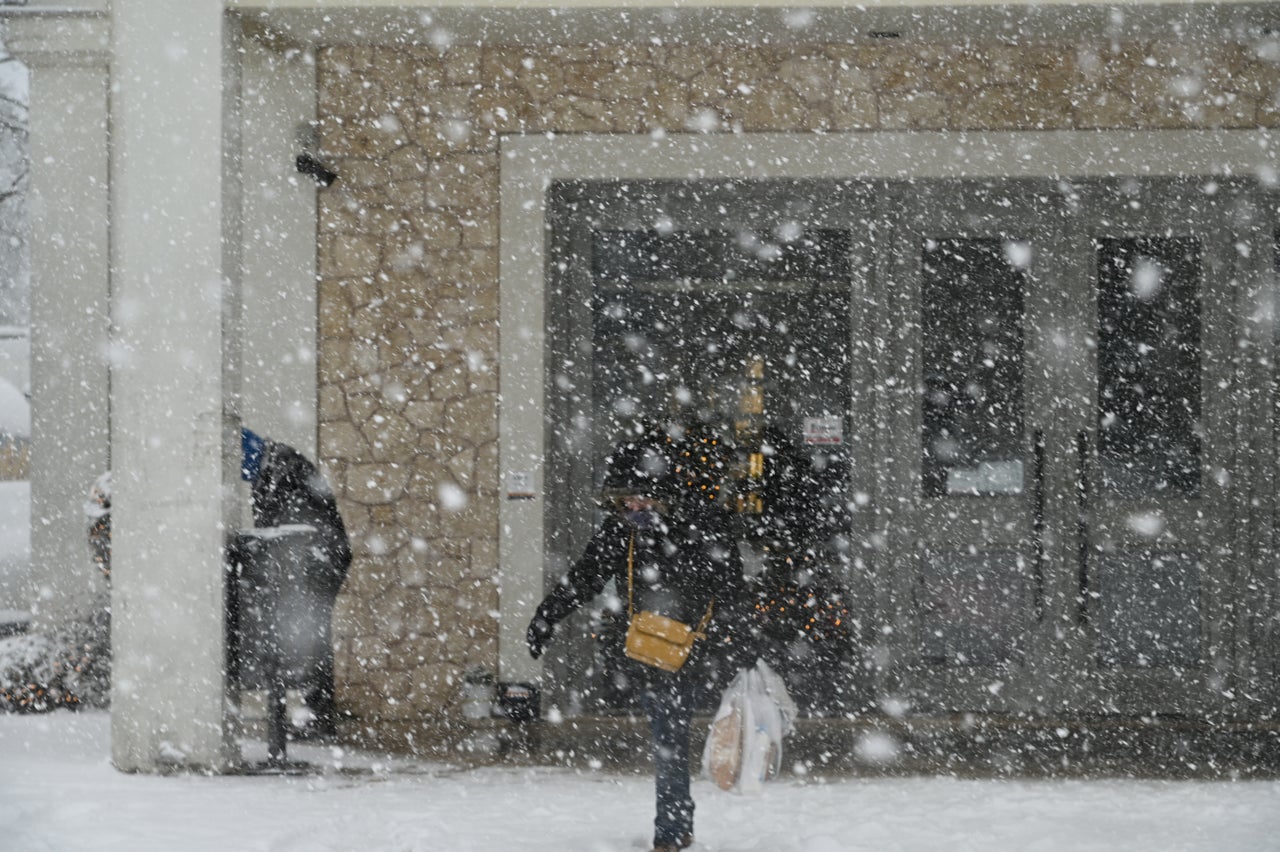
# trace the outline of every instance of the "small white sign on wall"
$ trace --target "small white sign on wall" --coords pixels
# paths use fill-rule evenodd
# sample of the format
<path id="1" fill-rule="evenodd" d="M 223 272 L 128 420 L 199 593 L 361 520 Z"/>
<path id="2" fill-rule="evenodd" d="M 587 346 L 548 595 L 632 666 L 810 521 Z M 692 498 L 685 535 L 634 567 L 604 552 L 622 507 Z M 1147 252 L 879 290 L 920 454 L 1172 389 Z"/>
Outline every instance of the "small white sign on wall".
<path id="1" fill-rule="evenodd" d="M 803 436 L 805 444 L 814 445 L 837 445 L 843 443 L 843 425 L 842 418 L 838 415 L 824 414 L 819 416 L 805 417 L 803 423 Z"/>
<path id="2" fill-rule="evenodd" d="M 534 485 L 534 475 L 532 471 L 508 471 L 506 477 L 507 500 L 532 500 L 537 496 Z"/>

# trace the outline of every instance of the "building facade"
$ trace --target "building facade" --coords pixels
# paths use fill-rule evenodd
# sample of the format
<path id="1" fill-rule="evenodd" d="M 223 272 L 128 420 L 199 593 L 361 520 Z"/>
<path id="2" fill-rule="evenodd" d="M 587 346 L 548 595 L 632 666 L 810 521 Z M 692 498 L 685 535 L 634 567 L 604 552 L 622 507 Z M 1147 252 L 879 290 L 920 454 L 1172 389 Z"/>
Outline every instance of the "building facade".
<path id="1" fill-rule="evenodd" d="M 233 414 L 295 430 L 332 480 L 357 553 L 335 620 L 339 700 L 369 736 L 446 743 L 463 734 L 463 675 L 480 668 L 503 682 L 538 682 L 562 715 L 617 712 L 593 698 L 588 618 L 569 629 L 564 664 L 529 661 L 522 636 L 534 604 L 586 539 L 601 460 L 624 419 L 751 415 L 822 471 L 822 498 L 837 510 L 816 552 L 849 609 L 851 651 L 834 673 L 847 714 L 1268 718 L 1276 696 L 1274 322 L 1278 217 L 1276 128 L 1280 123 L 1280 10 L 1273 4 L 785 7 L 493 8 L 238 2 L 227 8 L 221 63 L 232 142 L 223 188 L 237 211 L 228 276 L 275 319 L 248 331 L 254 309 L 226 321 L 238 381 L 260 391 Z M 294 149 L 311 153 L 339 177 L 323 188 L 291 174 L 288 206 L 260 188 Z"/>
<path id="2" fill-rule="evenodd" d="M 564 319 L 572 339 L 530 350 L 500 342 L 500 331 L 553 312 L 558 264 L 591 265 L 582 252 L 553 253 L 506 236 L 516 203 L 580 174 L 597 195 L 583 224 L 565 209 L 518 233 L 534 240 L 554 228 L 651 230 L 665 216 L 680 230 L 753 226 L 766 233 L 789 221 L 853 233 L 840 314 L 844 366 L 828 378 L 846 386 L 840 417 L 850 466 L 841 496 L 860 505 L 846 532 L 854 543 L 844 562 L 867 655 L 896 661 L 867 670 L 857 690 L 941 711 L 1172 712 L 1229 705 L 1211 696 L 1226 677 L 1252 680 L 1272 667 L 1267 614 L 1234 572 L 1247 562 L 1266 575 L 1266 518 L 1244 508 L 1271 485 L 1237 467 L 1252 451 L 1219 431 L 1241 425 L 1268 443 L 1267 371 L 1237 360 L 1245 338 L 1269 347 L 1265 322 L 1251 329 L 1269 271 L 1275 205 L 1266 169 L 1225 163 L 1276 122 L 1277 65 L 1264 40 L 1095 33 L 1064 38 L 903 37 L 829 41 L 799 26 L 777 45 L 758 24 L 786 18 L 761 14 L 751 38 L 709 44 L 361 45 L 324 47 L 316 53 L 322 150 L 344 177 L 320 198 L 320 455 L 341 485 L 353 526 L 364 543 L 343 623 L 342 674 L 357 713 L 428 716 L 455 703 L 460 672 L 496 662 L 522 680 L 522 610 L 581 544 L 590 513 L 582 499 L 617 421 L 604 401 L 556 404 L 555 379 L 590 382 L 591 368 L 567 368 L 599 322 Z M 1160 473 L 1146 483 L 1098 485 L 1100 505 L 1083 508 L 1096 526 L 1079 545 L 1077 500 L 1096 459 L 1097 383 L 1109 365 L 1084 352 L 1101 338 L 1088 315 L 1099 282 L 1091 251 L 1121 253 L 1181 234 L 1196 242 L 1203 289 L 1178 321 L 1197 322 L 1194 360 L 1205 394 L 1184 437 L 1201 464 L 1230 478 L 1233 507 L 1175 543 L 1107 526 L 1115 513 L 1172 525 L 1200 515 L 1214 485 L 1188 485 L 1170 501 Z M 927 335 L 966 333 L 933 310 L 912 244 L 947 238 L 975 264 L 986 239 L 1035 245 L 1036 265 L 1021 295 L 989 296 L 975 322 L 1006 308 L 1025 317 L 1010 378 L 1022 393 L 1015 423 L 975 441 L 1006 441 L 1018 482 L 979 491 L 922 480 L 927 432 L 922 376 L 937 369 Z M 499 312 L 532 288 L 506 275 L 539 275 L 524 253 L 545 261 L 547 281 L 532 306 Z M 522 570 L 536 567 L 539 539 L 547 555 L 522 600 L 502 599 Z M 521 410 L 547 386 L 540 422 L 513 414 L 503 435 L 502 402 Z M 544 166 L 565 136 L 577 144 L 573 170 Z M 541 359 L 546 372 L 505 384 L 503 370 Z M 515 502 L 512 479 L 532 480 L 545 501 Z M 535 191 L 503 190 L 524 162 Z M 1113 461 L 1118 467 L 1172 463 L 1138 456 Z M 651 182 L 627 203 L 619 186 Z M 971 602 L 968 611 L 947 613 L 947 599 Z M 909 638 L 865 641 L 896 628 Z M 784 424 L 799 441 L 803 418 Z"/>

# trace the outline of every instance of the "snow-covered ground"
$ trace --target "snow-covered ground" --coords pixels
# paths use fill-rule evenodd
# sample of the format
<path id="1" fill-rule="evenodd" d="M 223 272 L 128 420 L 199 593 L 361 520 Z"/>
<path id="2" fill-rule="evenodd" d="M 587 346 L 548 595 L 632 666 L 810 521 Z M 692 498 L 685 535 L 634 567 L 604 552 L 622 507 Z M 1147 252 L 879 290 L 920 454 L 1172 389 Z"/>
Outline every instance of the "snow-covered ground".
<path id="1" fill-rule="evenodd" d="M 300 777 L 160 777 L 119 774 L 109 763 L 109 719 L 105 713 L 59 713 L 43 716 L 0 716 L 0 849 L 28 852 L 329 852 L 628 852 L 648 848 L 652 783 L 646 776 L 547 768 L 466 768 L 388 758 L 319 746 L 292 746 L 289 757 L 310 762 L 317 771 Z M 964 852 L 1272 852 L 1280 847 L 1280 782 L 1222 782 L 975 780 L 933 777 L 832 779 L 786 777 L 750 799 L 723 793 L 705 781 L 695 782 L 699 836 L 693 852 Z"/>

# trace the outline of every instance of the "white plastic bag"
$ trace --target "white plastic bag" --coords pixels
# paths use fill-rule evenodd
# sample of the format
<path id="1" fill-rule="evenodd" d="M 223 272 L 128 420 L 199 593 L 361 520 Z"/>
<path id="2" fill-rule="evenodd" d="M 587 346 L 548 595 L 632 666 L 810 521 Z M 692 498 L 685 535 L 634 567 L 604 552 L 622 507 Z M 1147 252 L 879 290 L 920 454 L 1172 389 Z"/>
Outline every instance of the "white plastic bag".
<path id="1" fill-rule="evenodd" d="M 702 756 L 703 774 L 723 789 L 738 793 L 753 793 L 761 790 L 764 782 L 776 776 L 782 766 L 783 738 L 793 730 L 797 707 L 788 694 L 781 678 L 762 660 L 752 668 L 740 670 L 724 691 L 720 705 L 709 732 Z"/>

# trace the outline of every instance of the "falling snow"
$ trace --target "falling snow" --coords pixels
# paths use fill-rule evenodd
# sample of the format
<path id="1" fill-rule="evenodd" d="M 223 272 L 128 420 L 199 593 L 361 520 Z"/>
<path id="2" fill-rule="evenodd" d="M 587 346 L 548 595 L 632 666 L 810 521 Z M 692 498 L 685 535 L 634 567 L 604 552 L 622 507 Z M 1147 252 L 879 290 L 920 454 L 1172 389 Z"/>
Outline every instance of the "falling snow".
<path id="1" fill-rule="evenodd" d="M 1259 850 L 1276 846 L 1280 764 L 1275 653 L 1280 263 L 1280 8 L 1273 4 L 1042 4 L 780 8 L 383 8 L 353 1 L 227 11 L 225 44 L 178 17 L 143 22 L 126 4 L 102 15 L 0 2 L 10 53 L 0 49 L 0 708 L 0 836 L 24 849 L 648 849 L 649 778 L 609 727 L 628 728 L 638 696 L 607 640 L 625 628 L 624 596 L 613 586 L 560 627 L 562 641 L 535 664 L 521 638 L 538 598 L 579 554 L 610 503 L 600 497 L 606 457 L 621 435 L 660 434 L 680 461 L 663 507 L 711 506 L 719 556 L 742 560 L 749 641 L 780 673 L 803 718 L 785 774 L 756 799 L 728 796 L 698 781 L 699 850 Z M 279 777 L 131 776 L 111 768 L 130 749 L 147 770 L 198 762 L 202 736 L 220 753 L 260 758 L 258 690 L 236 680 L 221 738 L 222 548 L 253 522 L 230 445 L 242 422 L 297 443 L 317 464 L 311 490 L 338 501 L 355 556 L 331 621 L 341 725 L 290 749 L 309 770 Z M 89 486 L 114 465 L 120 564 L 88 551 L 112 536 L 82 511 Z M 87 681 L 117 664 L 114 721 Z M 285 720 L 302 736 L 313 719 L 294 694 Z M 122 655 L 95 654 L 83 626 L 121 643 Z M 719 703 L 714 688 L 700 697 L 699 722 Z M 530 736 L 513 707 L 540 712 Z M 23 50 L 50 76 L 28 77 Z"/>

